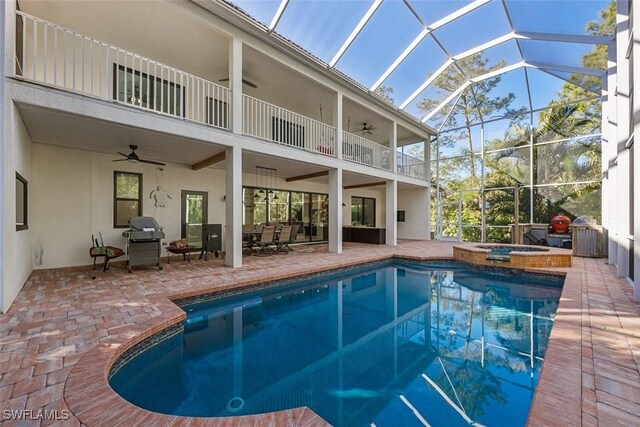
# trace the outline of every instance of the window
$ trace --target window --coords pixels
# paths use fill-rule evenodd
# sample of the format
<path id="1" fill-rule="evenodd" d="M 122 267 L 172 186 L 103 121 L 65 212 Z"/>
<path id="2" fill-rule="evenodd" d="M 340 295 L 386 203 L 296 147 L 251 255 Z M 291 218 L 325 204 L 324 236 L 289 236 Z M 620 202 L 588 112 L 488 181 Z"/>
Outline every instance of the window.
<path id="1" fill-rule="evenodd" d="M 305 130 L 303 126 L 286 120 L 275 117 L 272 117 L 272 140 L 296 147 L 305 148 Z"/>
<path id="2" fill-rule="evenodd" d="M 362 226 L 375 227 L 376 223 L 375 212 L 376 198 L 357 197 L 353 196 L 351 200 L 351 217 L 352 225 L 358 225 Z"/>
<path id="3" fill-rule="evenodd" d="M 183 117 L 185 116 L 184 93 L 184 88 L 180 85 L 161 78 L 146 74 L 120 65 L 114 64 L 113 87 L 113 96 L 115 100 L 169 114 Z"/>
<path id="4" fill-rule="evenodd" d="M 229 127 L 228 116 L 228 103 L 211 97 L 207 97 L 207 124 L 226 129 L 230 128 Z"/>
<path id="5" fill-rule="evenodd" d="M 28 182 L 20 174 L 16 172 L 16 231 L 24 230 L 28 229 L 28 191 L 27 193 Z"/>
<path id="6" fill-rule="evenodd" d="M 136 173 L 114 171 L 114 228 L 127 228 L 130 217 L 142 216 L 142 174 Z"/>

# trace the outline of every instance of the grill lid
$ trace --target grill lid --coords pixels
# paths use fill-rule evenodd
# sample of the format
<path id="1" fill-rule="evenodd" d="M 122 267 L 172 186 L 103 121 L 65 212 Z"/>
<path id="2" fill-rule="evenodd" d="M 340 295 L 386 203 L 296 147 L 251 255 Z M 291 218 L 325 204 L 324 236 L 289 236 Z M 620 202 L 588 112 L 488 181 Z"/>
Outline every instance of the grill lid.
<path id="1" fill-rule="evenodd" d="M 590 216 L 580 216 L 573 221 L 573 225 L 597 225 L 597 221 L 594 217 Z"/>
<path id="2" fill-rule="evenodd" d="M 158 231 L 162 229 L 157 222 L 154 217 L 141 216 L 136 217 L 131 217 L 129 221 L 130 228 L 133 230 L 144 231 Z"/>

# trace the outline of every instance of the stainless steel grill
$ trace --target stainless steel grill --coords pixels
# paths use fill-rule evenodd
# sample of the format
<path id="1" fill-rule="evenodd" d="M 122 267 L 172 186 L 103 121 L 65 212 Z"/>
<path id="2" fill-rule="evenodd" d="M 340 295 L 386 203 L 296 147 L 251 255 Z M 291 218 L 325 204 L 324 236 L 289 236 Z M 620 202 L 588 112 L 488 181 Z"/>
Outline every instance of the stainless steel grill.
<path id="1" fill-rule="evenodd" d="M 148 217 L 141 216 L 137 217 L 132 217 L 129 221 L 130 228 L 121 234 L 127 239 L 127 266 L 130 273 L 134 265 L 146 265 L 155 264 L 162 271 L 161 260 L 161 239 L 165 238 L 165 234 L 157 222 L 153 217 Z"/>

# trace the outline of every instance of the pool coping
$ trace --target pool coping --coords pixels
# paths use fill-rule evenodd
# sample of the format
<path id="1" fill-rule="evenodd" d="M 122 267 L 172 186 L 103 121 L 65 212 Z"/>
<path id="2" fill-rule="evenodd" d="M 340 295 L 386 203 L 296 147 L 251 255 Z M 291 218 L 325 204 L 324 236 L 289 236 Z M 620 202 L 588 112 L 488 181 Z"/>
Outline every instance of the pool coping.
<path id="1" fill-rule="evenodd" d="M 131 425 L 197 425 L 210 426 L 226 424 L 241 425 L 330 425 L 307 406 L 262 414 L 233 417 L 183 417 L 152 412 L 141 408 L 127 401 L 111 388 L 109 381 L 112 369 L 122 355 L 147 339 L 186 320 L 186 314 L 174 301 L 200 295 L 224 293 L 233 290 L 246 290 L 265 281 L 260 279 L 251 279 L 227 285 L 153 297 L 153 303 L 162 309 L 162 315 L 141 323 L 128 325 L 127 332 L 97 346 L 83 355 L 72 369 L 64 387 L 64 398 L 69 408 L 83 425 L 113 425 L 125 423 Z M 550 425 L 545 420 L 557 420 L 548 408 L 557 407 L 558 400 L 562 400 L 567 413 L 562 414 L 576 420 L 581 420 L 581 365 L 576 366 L 575 361 L 581 358 L 581 343 L 568 338 L 575 334 L 575 328 L 581 328 L 581 317 L 576 324 L 572 311 L 581 309 L 581 296 L 582 275 L 576 272 L 537 268 L 520 268 L 524 272 L 565 276 L 561 297 L 546 351 L 542 369 L 528 416 L 527 425 Z M 395 259 L 415 261 L 457 261 L 452 257 L 424 257 L 399 254 L 385 254 L 354 262 L 340 262 L 328 270 L 323 267 L 313 268 L 306 271 L 271 276 L 269 282 L 273 282 L 348 268 L 354 268 L 372 263 Z M 561 384 L 557 384 L 558 375 L 566 380 Z"/>

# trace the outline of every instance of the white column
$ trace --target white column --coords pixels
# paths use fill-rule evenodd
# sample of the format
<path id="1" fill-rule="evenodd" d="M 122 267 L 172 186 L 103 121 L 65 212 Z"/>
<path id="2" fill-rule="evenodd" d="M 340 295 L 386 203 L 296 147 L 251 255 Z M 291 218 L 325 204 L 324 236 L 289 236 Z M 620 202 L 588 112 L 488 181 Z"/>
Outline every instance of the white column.
<path id="1" fill-rule="evenodd" d="M 603 178 L 602 183 L 602 209 L 603 225 L 607 231 L 608 237 L 607 247 L 608 257 L 608 263 L 612 265 L 617 264 L 617 231 L 615 217 L 615 176 L 616 172 L 613 163 L 615 161 L 617 149 L 616 144 L 617 139 L 616 118 L 616 46 L 613 44 L 608 47 L 607 79 L 603 79 L 603 89 L 604 101 L 602 105 L 602 120 L 603 132 L 601 157 L 602 157 Z"/>
<path id="2" fill-rule="evenodd" d="M 386 245 L 397 245 L 397 180 L 390 180 L 386 182 Z"/>
<path id="3" fill-rule="evenodd" d="M 329 219 L 328 223 L 329 229 L 329 252 L 334 253 L 342 253 L 342 228 L 343 224 L 342 213 L 342 194 L 343 190 L 342 181 L 342 169 L 339 168 L 329 170 L 329 204 L 328 208 L 329 212 Z"/>
<path id="4" fill-rule="evenodd" d="M 16 10 L 16 1 L 5 1 L 0 4 L 1 17 L 0 15 L 0 44 L 3 50 L 2 59 L 0 59 L 0 67 L 1 65 L 5 76 L 13 76 L 14 72 L 15 56 L 15 37 L 16 19 L 15 14 Z"/>
<path id="5" fill-rule="evenodd" d="M 242 66 L 243 65 L 242 52 L 243 45 L 241 40 L 234 36 L 229 42 L 229 81 L 231 92 L 231 129 L 234 134 L 242 134 L 243 129 L 242 86 L 242 77 L 243 73 Z"/>
<path id="6" fill-rule="evenodd" d="M 634 142 L 633 171 L 634 200 L 633 207 L 634 230 L 632 231 L 634 236 L 634 251 L 633 255 L 634 275 L 633 279 L 634 283 L 634 296 L 636 301 L 640 301 L 640 145 Z M 633 82 L 634 92 L 639 92 L 638 94 L 634 94 L 634 103 L 633 107 L 634 115 L 634 134 L 640 137 L 640 24 L 638 20 L 640 16 L 640 2 L 637 1 L 632 3 L 634 19 L 633 38 Z"/>
<path id="7" fill-rule="evenodd" d="M 630 118 L 631 104 L 630 106 L 629 61 L 626 56 L 626 46 L 629 39 L 628 20 L 628 1 L 621 0 L 616 3 L 618 8 L 617 21 L 618 30 L 616 38 L 618 45 L 616 50 L 617 66 L 617 138 L 616 142 L 617 148 L 617 179 L 613 193 L 617 199 L 616 214 L 618 247 L 617 264 L 617 276 L 622 277 L 627 277 L 629 273 L 629 251 L 630 243 L 628 237 L 630 233 L 629 228 L 630 193 L 629 178 L 629 151 L 625 146 L 629 138 Z"/>
<path id="8" fill-rule="evenodd" d="M 389 146 L 391 149 L 391 156 L 390 160 L 391 164 L 391 169 L 390 169 L 393 173 L 397 173 L 397 122 L 393 121 L 391 127 L 390 133 Z"/>
<path id="9" fill-rule="evenodd" d="M 5 24 L 5 20 L 9 20 L 10 15 L 9 11 L 14 9 L 15 2 L 9 1 L 0 3 L 0 46 L 2 46 L 3 54 L 0 58 L 0 69 L 3 73 L 0 77 L 0 120 L 3 125 L 2 130 L 0 130 L 0 192 L 4 195 L 0 199 L 0 312 L 4 312 L 8 307 L 5 307 L 4 299 L 7 270 L 4 265 L 11 265 L 5 261 L 5 253 L 4 248 L 6 247 L 5 230 L 5 217 L 8 212 L 15 212 L 15 196 L 12 203 L 9 200 L 8 194 L 5 188 L 5 164 L 8 155 L 5 143 L 5 141 L 11 141 L 9 133 L 11 128 L 11 122 L 5 109 L 5 103 L 10 103 L 9 98 L 5 92 L 5 74 L 10 76 L 8 68 L 10 51 L 9 46 L 5 46 L 5 42 L 12 40 L 11 36 L 5 38 L 5 30 L 8 30 L 9 23 Z"/>
<path id="10" fill-rule="evenodd" d="M 334 122 L 336 129 L 336 158 L 342 159 L 343 137 L 343 94 L 339 90 L 336 94 L 336 104 L 334 110 Z"/>
<path id="11" fill-rule="evenodd" d="M 226 213 L 226 237 L 225 241 L 226 253 L 225 264 L 234 268 L 242 266 L 242 151 L 240 147 L 234 146 L 226 150 L 225 169 L 226 203 L 225 207 Z"/>

